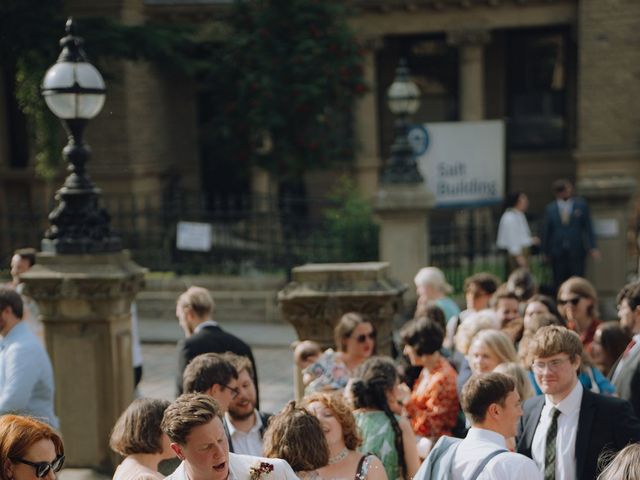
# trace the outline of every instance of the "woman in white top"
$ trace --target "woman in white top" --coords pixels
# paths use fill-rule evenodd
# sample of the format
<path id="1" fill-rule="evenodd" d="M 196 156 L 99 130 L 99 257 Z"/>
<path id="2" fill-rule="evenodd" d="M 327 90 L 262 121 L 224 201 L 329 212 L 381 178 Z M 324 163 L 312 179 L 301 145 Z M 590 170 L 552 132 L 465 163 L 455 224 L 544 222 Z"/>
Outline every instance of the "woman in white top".
<path id="1" fill-rule="evenodd" d="M 162 480 L 165 476 L 158 472 L 158 465 L 163 460 L 174 458 L 175 454 L 171 448 L 169 438 L 162 431 L 160 427 L 164 412 L 170 402 L 163 400 L 141 398 L 133 401 L 116 422 L 110 440 L 110 446 L 113 451 L 125 457 L 121 464 L 117 468 L 112 480 Z"/>
<path id="2" fill-rule="evenodd" d="M 540 242 L 537 237 L 532 237 L 525 214 L 529 203 L 528 198 L 524 192 L 516 192 L 508 195 L 506 201 L 506 209 L 500 220 L 496 244 L 501 249 L 507 250 L 509 262 L 509 270 L 511 271 L 519 267 L 528 267 L 528 263 L 527 259 L 529 246 L 536 245 Z"/>

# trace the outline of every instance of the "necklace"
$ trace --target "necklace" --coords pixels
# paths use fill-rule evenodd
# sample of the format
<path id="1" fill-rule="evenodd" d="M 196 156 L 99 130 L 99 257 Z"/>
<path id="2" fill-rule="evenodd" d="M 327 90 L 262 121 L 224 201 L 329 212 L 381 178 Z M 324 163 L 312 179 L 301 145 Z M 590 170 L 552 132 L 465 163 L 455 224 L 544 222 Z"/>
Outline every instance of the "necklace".
<path id="1" fill-rule="evenodd" d="M 329 458 L 328 464 L 330 465 L 335 464 L 343 460 L 347 457 L 348 453 L 348 450 L 345 446 L 341 451 L 334 456 Z"/>

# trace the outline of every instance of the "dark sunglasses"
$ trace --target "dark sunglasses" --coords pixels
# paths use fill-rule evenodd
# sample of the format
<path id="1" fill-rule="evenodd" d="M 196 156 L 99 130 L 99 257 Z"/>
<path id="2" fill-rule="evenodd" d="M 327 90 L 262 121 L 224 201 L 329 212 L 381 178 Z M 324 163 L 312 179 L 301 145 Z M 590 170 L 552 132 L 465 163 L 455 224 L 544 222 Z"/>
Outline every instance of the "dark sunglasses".
<path id="1" fill-rule="evenodd" d="M 374 331 L 368 334 L 361 334 L 355 337 L 355 340 L 359 343 L 364 343 L 367 339 L 374 340 L 376 339 L 376 332 Z"/>
<path id="2" fill-rule="evenodd" d="M 21 458 L 11 458 L 12 461 L 22 463 L 34 467 L 37 478 L 44 478 L 49 472 L 51 470 L 55 473 L 59 472 L 64 464 L 65 456 L 60 454 L 53 462 L 31 462 Z"/>
<path id="3" fill-rule="evenodd" d="M 234 399 L 238 396 L 240 392 L 237 388 L 231 387 L 227 385 L 224 384 L 220 386 L 224 389 L 226 388 L 232 392 L 232 398 Z"/>
<path id="4" fill-rule="evenodd" d="M 569 303 L 570 303 L 574 306 L 578 306 L 577 305 L 580 301 L 582 297 L 581 296 L 577 296 L 570 299 L 565 300 L 559 299 L 558 302 L 559 305 L 563 306 Z"/>

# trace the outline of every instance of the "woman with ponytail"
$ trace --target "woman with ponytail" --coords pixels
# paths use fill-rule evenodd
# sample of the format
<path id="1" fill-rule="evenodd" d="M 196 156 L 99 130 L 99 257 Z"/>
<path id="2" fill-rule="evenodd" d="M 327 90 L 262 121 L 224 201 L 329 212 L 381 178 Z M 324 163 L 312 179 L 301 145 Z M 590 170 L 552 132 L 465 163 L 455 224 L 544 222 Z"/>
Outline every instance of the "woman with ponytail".
<path id="1" fill-rule="evenodd" d="M 355 410 L 354 415 L 363 439 L 360 451 L 366 453 L 373 453 L 381 459 L 389 480 L 404 479 L 409 480 L 414 476 L 420 465 L 416 445 L 416 438 L 408 421 L 400 415 L 402 406 L 399 400 L 399 378 L 392 359 L 381 357 L 374 357 L 367 360 L 356 370 L 350 392 Z"/>

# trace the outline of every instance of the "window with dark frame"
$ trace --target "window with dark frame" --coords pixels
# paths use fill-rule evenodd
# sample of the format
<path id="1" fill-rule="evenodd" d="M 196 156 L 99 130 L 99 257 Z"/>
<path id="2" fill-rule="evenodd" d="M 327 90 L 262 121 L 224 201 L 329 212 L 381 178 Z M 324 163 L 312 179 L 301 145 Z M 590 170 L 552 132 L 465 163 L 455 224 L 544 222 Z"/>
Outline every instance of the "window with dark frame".
<path id="1" fill-rule="evenodd" d="M 507 36 L 507 76 L 508 142 L 510 149 L 532 149 L 561 148 L 569 146 L 570 140 L 569 130 L 570 126 L 568 103 L 568 95 L 570 78 L 571 52 L 568 27 L 549 30 L 530 30 L 509 32 Z"/>

